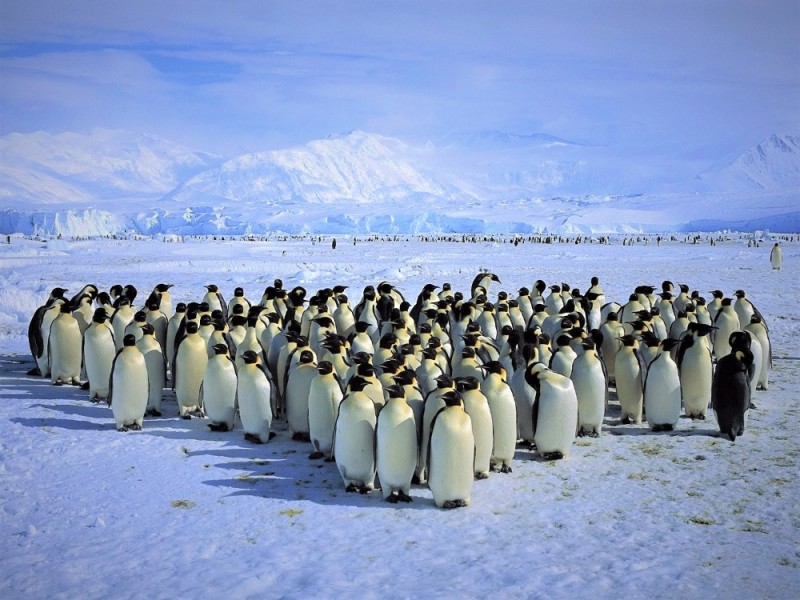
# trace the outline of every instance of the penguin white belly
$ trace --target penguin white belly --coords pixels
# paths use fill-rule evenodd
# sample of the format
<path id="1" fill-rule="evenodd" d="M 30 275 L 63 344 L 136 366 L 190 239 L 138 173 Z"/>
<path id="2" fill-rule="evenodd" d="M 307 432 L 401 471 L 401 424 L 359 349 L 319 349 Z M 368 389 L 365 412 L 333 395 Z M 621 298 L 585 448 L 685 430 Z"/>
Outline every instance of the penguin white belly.
<path id="1" fill-rule="evenodd" d="M 378 419 L 376 435 L 377 443 L 376 452 L 377 472 L 380 482 L 383 498 L 387 498 L 394 492 L 401 492 L 407 496 L 410 495 L 411 482 L 416 467 L 418 451 L 416 426 L 413 412 L 406 402 L 398 399 L 392 399 L 383 408 Z"/>
<path id="2" fill-rule="evenodd" d="M 216 356 L 208 361 L 203 380 L 203 403 L 205 414 L 213 424 L 225 424 L 229 430 L 233 430 L 236 407 L 237 375 L 233 364 L 227 356 L 221 355 L 217 359 Z"/>
<path id="3" fill-rule="evenodd" d="M 420 442 L 420 452 L 417 470 L 417 475 L 420 481 L 424 483 L 427 477 L 427 467 L 428 449 L 430 438 L 431 425 L 434 418 L 440 409 L 444 408 L 445 404 L 438 393 L 434 390 L 426 399 L 424 404 L 422 434 Z"/>
<path id="4" fill-rule="evenodd" d="M 560 453 L 563 457 L 567 457 L 575 436 L 578 414 L 578 403 L 574 388 L 570 380 L 565 378 L 554 383 L 549 380 L 540 380 L 540 391 L 538 405 L 538 419 L 534 439 L 538 453 L 543 456 Z"/>
<path id="5" fill-rule="evenodd" d="M 680 418 L 681 404 L 681 396 L 680 381 L 677 368 L 673 361 L 667 359 L 663 356 L 659 356 L 651 365 L 649 369 L 644 392 L 644 408 L 648 424 L 651 429 L 666 426 L 670 429 L 674 428 Z"/>
<path id="6" fill-rule="evenodd" d="M 595 435 L 599 436 L 602 432 L 603 419 L 605 414 L 607 385 L 600 361 L 596 360 L 590 364 L 583 361 L 576 361 L 571 376 L 578 403 L 578 431 L 580 435 Z"/>
<path id="7" fill-rule="evenodd" d="M 367 491 L 374 489 L 374 481 L 376 470 L 374 451 L 374 439 L 376 422 L 374 404 L 363 394 L 360 398 L 352 397 L 343 401 L 340 405 L 339 413 L 336 425 L 334 452 L 338 469 L 346 487 L 355 486 L 362 487 Z"/>
<path id="8" fill-rule="evenodd" d="M 527 442 L 532 443 L 534 435 L 532 424 L 532 418 L 533 404 L 535 400 L 535 390 L 524 382 L 524 369 L 519 369 L 512 377 L 511 384 L 516 406 L 518 437 Z"/>
<path id="9" fill-rule="evenodd" d="M 506 387 L 501 396 L 489 400 L 489 407 L 491 412 L 493 429 L 493 447 L 491 460 L 493 464 L 500 465 L 501 471 L 510 472 L 516 446 L 516 424 L 517 420 L 516 407 L 510 388 Z"/>
<path id="10" fill-rule="evenodd" d="M 144 356 L 148 373 L 149 385 L 149 394 L 147 410 L 156 415 L 160 414 L 163 390 L 165 383 L 164 357 L 159 343 L 153 336 L 145 336 L 137 344 L 137 346 Z"/>
<path id="11" fill-rule="evenodd" d="M 60 305 L 56 304 L 45 311 L 40 327 L 40 331 L 42 340 L 42 346 L 41 353 L 37 358 L 37 366 L 39 366 L 41 377 L 50 377 L 50 349 L 49 340 L 52 323 L 60 313 Z"/>
<path id="12" fill-rule="evenodd" d="M 84 360 L 90 387 L 89 392 L 90 400 L 96 399 L 100 400 L 108 398 L 111 371 L 116 349 L 111 329 L 106 325 L 98 327 L 91 326 L 87 330 L 84 342 Z"/>
<path id="13" fill-rule="evenodd" d="M 81 339 L 80 327 L 74 317 L 62 315 L 53 322 L 49 339 L 50 355 L 51 383 L 59 382 L 69 384 L 79 382 L 82 362 Z"/>
<path id="14" fill-rule="evenodd" d="M 286 388 L 286 409 L 289 428 L 292 434 L 309 434 L 309 400 L 311 383 L 316 376 L 316 369 L 309 365 L 304 367 L 297 367 L 289 376 Z"/>
<path id="15" fill-rule="evenodd" d="M 245 434 L 258 439 L 264 444 L 269 441 L 272 418 L 272 412 L 270 402 L 270 382 L 256 365 L 246 365 L 239 373 L 238 382 L 238 396 L 240 417 Z"/>
<path id="16" fill-rule="evenodd" d="M 472 431 L 471 419 L 463 410 L 451 408 L 443 411 L 436 419 L 430 441 L 430 465 L 428 483 L 437 507 L 444 507 L 447 502 L 460 501 L 469 506 L 474 475 L 474 463 L 475 442 Z M 455 413 L 447 416 L 448 412 Z"/>
<path id="17" fill-rule="evenodd" d="M 487 402 L 482 394 L 477 398 L 472 394 L 466 393 L 463 398 L 466 413 L 470 416 L 475 447 L 474 474 L 477 478 L 487 478 L 491 468 L 491 461 L 493 445 L 493 431 L 492 416 Z"/>
<path id="18" fill-rule="evenodd" d="M 149 389 L 146 364 L 144 358 L 138 350 L 123 350 L 116 360 L 112 376 L 112 398 L 111 409 L 118 430 L 124 430 L 129 426 L 141 428 L 148 401 Z"/>
<path id="19" fill-rule="evenodd" d="M 309 393 L 308 410 L 309 435 L 315 451 L 330 457 L 332 451 L 333 433 L 340 402 L 343 396 L 341 389 L 335 379 L 317 377 L 312 381 Z"/>
<path id="20" fill-rule="evenodd" d="M 759 380 L 761 374 L 762 364 L 764 357 L 763 351 L 760 340 L 755 336 L 751 335 L 751 343 L 750 350 L 753 355 L 753 363 L 754 367 L 752 376 L 750 380 L 751 391 L 755 391 L 757 388 Z"/>
<path id="21" fill-rule="evenodd" d="M 684 353 L 681 365 L 680 376 L 684 409 L 687 417 L 705 419 L 711 399 L 713 369 L 709 351 L 702 344 L 696 343 Z"/>
<path id="22" fill-rule="evenodd" d="M 615 374 L 617 395 L 621 408 L 621 418 L 623 422 L 630 420 L 637 424 L 641 422 L 643 405 L 642 375 L 640 366 L 636 356 L 629 352 L 621 351 L 617 355 L 615 362 Z"/>
<path id="23" fill-rule="evenodd" d="M 199 335 L 192 335 L 184 339 L 179 346 L 176 358 L 176 397 L 180 411 L 182 417 L 200 409 L 199 393 L 208 360 L 205 342 Z"/>

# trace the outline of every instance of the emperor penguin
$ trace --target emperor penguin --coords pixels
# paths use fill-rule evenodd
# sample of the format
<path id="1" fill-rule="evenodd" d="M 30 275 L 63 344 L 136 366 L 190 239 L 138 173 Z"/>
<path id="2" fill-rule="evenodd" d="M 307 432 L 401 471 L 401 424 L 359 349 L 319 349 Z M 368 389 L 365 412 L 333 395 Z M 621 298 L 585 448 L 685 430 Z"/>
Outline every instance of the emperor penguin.
<path id="1" fill-rule="evenodd" d="M 427 474 L 428 445 L 430 438 L 431 425 L 435 416 L 445 405 L 443 397 L 445 393 L 455 389 L 455 384 L 449 375 L 443 374 L 436 379 L 437 387 L 426 395 L 425 399 L 423 412 L 422 435 L 420 443 L 420 453 L 416 476 L 421 483 L 426 482 Z"/>
<path id="2" fill-rule="evenodd" d="M 708 344 L 704 343 L 713 326 L 690 322 L 687 335 L 682 338 L 677 355 L 677 362 L 681 384 L 681 391 L 685 414 L 688 418 L 705 420 L 711 397 L 713 366 L 712 354 Z"/>
<path id="3" fill-rule="evenodd" d="M 470 417 L 463 408 L 460 396 L 456 390 L 449 390 L 441 396 L 445 406 L 437 412 L 432 423 L 428 451 L 429 476 L 428 481 L 436 507 L 449 509 L 468 506 L 470 502 L 474 473 L 475 441 Z"/>
<path id="4" fill-rule="evenodd" d="M 731 441 L 735 442 L 736 437 L 743 435 L 746 423 L 746 417 L 750 404 L 750 378 L 747 370 L 752 367 L 752 355 L 747 348 L 739 348 L 718 360 L 712 385 L 712 406 L 715 412 L 721 433 L 728 436 Z"/>
<path id="5" fill-rule="evenodd" d="M 213 431 L 232 431 L 234 427 L 237 395 L 237 372 L 227 345 L 223 343 L 213 345 L 214 355 L 208 361 L 204 374 L 201 389 L 201 398 L 205 413 L 210 422 L 207 426 Z"/>
<path id="6" fill-rule="evenodd" d="M 538 351 L 536 345 L 528 343 L 522 346 L 522 354 L 523 362 L 514 372 L 509 383 L 511 387 L 516 406 L 518 436 L 522 443 L 529 446 L 533 445 L 532 411 L 535 398 L 535 390 L 526 384 L 524 377 L 525 370 L 530 363 L 538 362 Z"/>
<path id="7" fill-rule="evenodd" d="M 718 313 L 722 307 L 722 301 L 724 298 L 724 293 L 720 290 L 715 290 L 710 292 L 713 298 L 711 302 L 707 305 L 707 309 L 711 318 L 712 324 L 715 319 Z"/>
<path id="8" fill-rule="evenodd" d="M 770 262 L 773 270 L 780 270 L 782 265 L 783 260 L 782 251 L 780 244 L 777 241 L 772 248 L 770 254 Z"/>
<path id="9" fill-rule="evenodd" d="M 481 289 L 488 298 L 488 291 L 491 284 L 493 282 L 501 283 L 497 275 L 489 272 L 482 273 L 479 273 L 474 279 L 471 286 L 471 297 L 474 298 Z"/>
<path id="10" fill-rule="evenodd" d="M 736 300 L 734 304 L 734 309 L 739 319 L 740 325 L 743 327 L 750 323 L 752 315 L 760 313 L 752 303 L 746 296 L 746 292 L 740 288 L 734 294 Z"/>
<path id="11" fill-rule="evenodd" d="M 351 335 L 355 327 L 355 317 L 349 303 L 347 296 L 343 294 L 339 294 L 337 298 L 337 306 L 333 313 L 333 320 L 334 318 L 337 333 L 347 337 Z"/>
<path id="12" fill-rule="evenodd" d="M 67 384 L 80 385 L 80 378 L 82 362 L 82 338 L 79 324 L 76 318 L 72 315 L 72 311 L 69 303 L 62 303 L 60 307 L 60 314 L 52 321 L 48 341 L 50 361 L 50 375 L 51 383 L 55 385 Z"/>
<path id="13" fill-rule="evenodd" d="M 491 461 L 493 446 L 493 431 L 492 416 L 486 396 L 480 390 L 480 384 L 478 379 L 474 377 L 465 377 L 457 380 L 457 390 L 461 395 L 465 412 L 470 416 L 475 444 L 474 475 L 475 479 L 487 479 L 491 469 Z"/>
<path id="14" fill-rule="evenodd" d="M 152 325 L 154 329 L 154 334 L 156 339 L 163 349 L 166 348 L 166 341 L 168 325 L 168 317 L 160 310 L 160 305 L 157 301 L 148 302 L 145 319 L 146 323 Z"/>
<path id="15" fill-rule="evenodd" d="M 633 335 L 625 335 L 620 339 L 623 345 L 616 355 L 615 362 L 616 390 L 621 409 L 621 424 L 638 423 L 642 421 L 643 401 L 643 378 L 646 372 L 646 368 L 638 351 L 639 342 Z"/>
<path id="16" fill-rule="evenodd" d="M 344 483 L 347 492 L 358 492 L 365 494 L 373 490 L 376 472 L 375 451 L 375 430 L 377 421 L 373 402 L 364 390 L 372 383 L 357 374 L 348 383 L 347 391 L 340 404 L 335 427 L 334 442 L 334 454 L 337 466 Z"/>
<path id="17" fill-rule="evenodd" d="M 156 285 L 151 295 L 159 301 L 159 309 L 165 316 L 167 320 L 170 320 L 174 314 L 170 289 L 175 284 L 167 284 L 161 283 Z"/>
<path id="18" fill-rule="evenodd" d="M 146 409 L 146 414 L 157 417 L 161 415 L 161 402 L 166 380 L 166 364 L 162 348 L 155 336 L 155 328 L 147 322 L 142 328 L 143 335 L 135 344 L 144 357 L 148 373 L 149 387 L 148 403 Z"/>
<path id="19" fill-rule="evenodd" d="M 563 307 L 564 303 L 561 294 L 561 287 L 558 285 L 552 285 L 550 288 L 551 292 L 545 300 L 545 310 L 548 315 L 558 315 Z"/>
<path id="20" fill-rule="evenodd" d="M 517 438 L 517 424 L 516 406 L 513 394 L 506 378 L 506 372 L 501 363 L 497 361 L 491 361 L 481 367 L 485 372 L 485 378 L 480 384 L 481 391 L 487 399 L 491 413 L 493 429 L 493 447 L 491 461 L 493 466 L 499 468 L 501 473 L 511 473 Z"/>
<path id="21" fill-rule="evenodd" d="M 263 364 L 258 364 L 258 356 L 254 351 L 248 350 L 243 354 L 244 363 L 237 373 L 237 392 L 240 416 L 246 440 L 258 444 L 267 443 L 273 435 L 270 431 L 272 421 L 271 394 L 271 386 L 267 372 Z"/>
<path id="22" fill-rule="evenodd" d="M 185 303 L 178 303 L 172 317 L 169 319 L 166 334 L 165 351 L 168 367 L 173 368 L 176 343 L 176 337 L 185 317 L 187 307 Z"/>
<path id="23" fill-rule="evenodd" d="M 207 290 L 206 294 L 202 298 L 201 303 L 207 303 L 210 311 L 219 310 L 223 311 L 223 319 L 227 321 L 227 304 L 218 287 L 214 284 L 210 284 L 205 286 Z"/>
<path id="24" fill-rule="evenodd" d="M 761 359 L 760 363 L 755 365 L 758 373 L 756 389 L 767 390 L 769 381 L 769 371 L 772 366 L 772 356 L 771 343 L 768 330 L 761 316 L 753 314 L 749 323 L 744 330 L 751 334 L 759 343 L 761 347 Z"/>
<path id="25" fill-rule="evenodd" d="M 732 302 L 731 298 L 724 298 L 722 302 L 722 306 L 715 319 L 714 323 L 716 330 L 714 341 L 714 353 L 718 361 L 723 357 L 730 353 L 731 348 L 729 342 L 730 335 L 734 332 L 742 329 L 738 316 L 732 306 Z"/>
<path id="26" fill-rule="evenodd" d="M 88 294 L 81 294 L 77 300 L 77 304 L 72 304 L 73 308 L 72 313 L 78 322 L 81 334 L 82 336 L 91 323 L 94 312 L 92 308 L 92 296 Z"/>
<path id="27" fill-rule="evenodd" d="M 339 407 L 343 397 L 342 381 L 334 370 L 331 361 L 322 360 L 317 363 L 316 369 L 317 373 L 311 382 L 308 398 L 308 419 L 309 435 L 313 450 L 309 455 L 310 459 L 326 458 L 333 459 L 333 434 Z"/>
<path id="28" fill-rule="evenodd" d="M 532 363 L 526 368 L 525 380 L 536 392 L 536 398 L 533 409 L 533 418 L 534 440 L 538 454 L 545 460 L 558 460 L 568 456 L 576 433 L 578 418 L 578 400 L 571 380 L 552 371 L 540 363 Z"/>
<path id="29" fill-rule="evenodd" d="M 354 332 L 350 337 L 351 354 L 355 354 L 360 352 L 364 352 L 374 356 L 375 350 L 373 339 L 368 331 L 372 326 L 372 324 L 365 321 L 359 321 L 355 323 Z"/>
<path id="30" fill-rule="evenodd" d="M 376 435 L 376 456 L 377 474 L 380 481 L 383 499 L 391 503 L 412 501 L 410 494 L 411 483 L 417 463 L 418 449 L 417 430 L 413 411 L 406 401 L 403 388 L 395 383 L 384 388 L 389 398 L 377 418 Z"/>
<path id="31" fill-rule="evenodd" d="M 558 336 L 557 341 L 557 347 L 550 358 L 549 368 L 553 371 L 569 378 L 572 372 L 573 364 L 577 357 L 577 353 L 570 344 L 572 339 L 569 335 L 563 334 Z"/>
<path id="32" fill-rule="evenodd" d="M 586 338 L 582 343 L 584 351 L 574 362 L 570 378 L 574 387 L 578 403 L 578 435 L 597 437 L 601 435 L 604 415 L 608 404 L 608 380 L 603 361 L 597 356 L 595 341 Z"/>
<path id="33" fill-rule="evenodd" d="M 136 346 L 136 337 L 130 334 L 124 338 L 122 347 L 117 353 L 113 362 L 111 375 L 108 401 L 111 407 L 117 430 L 123 432 L 129 428 L 133 430 L 141 430 L 149 396 L 149 386 L 147 368 L 144 357 Z"/>
<path id="34" fill-rule="evenodd" d="M 146 323 L 146 313 L 143 311 L 137 311 L 134 316 L 134 318 L 126 327 L 123 333 L 123 335 L 133 334 L 138 342 L 141 338 L 143 334 L 142 332 L 142 328 Z"/>
<path id="35" fill-rule="evenodd" d="M 606 321 L 600 326 L 600 332 L 602 335 L 602 342 L 600 352 L 603 361 L 606 368 L 607 375 L 610 383 L 615 382 L 615 363 L 616 355 L 622 345 L 620 338 L 625 335 L 624 329 L 618 320 L 617 312 L 611 312 L 606 317 Z"/>
<path id="36" fill-rule="evenodd" d="M 234 296 L 228 303 L 227 308 L 227 312 L 229 315 L 233 313 L 233 310 L 235 306 L 239 305 L 243 306 L 244 312 L 245 314 L 249 311 L 251 307 L 251 303 L 246 299 L 244 289 L 241 287 L 236 287 L 234 291 Z"/>
<path id="37" fill-rule="evenodd" d="M 111 319 L 111 324 L 114 330 L 115 338 L 118 345 L 118 349 L 120 349 L 124 339 L 126 327 L 133 321 L 137 312 L 127 297 L 121 296 L 119 299 L 119 303 Z"/>
<path id="38" fill-rule="evenodd" d="M 65 302 L 64 295 L 67 290 L 56 286 L 51 292 L 45 304 L 37 308 L 32 317 L 28 329 L 28 338 L 30 350 L 36 366 L 28 372 L 28 375 L 36 375 L 45 377 L 49 375 L 49 365 L 48 361 L 46 337 L 49 337 L 50 326 L 55 318 L 60 312 L 59 304 Z M 44 324 L 45 318 L 49 314 L 47 325 Z"/>
<path id="39" fill-rule="evenodd" d="M 200 389 L 208 360 L 208 356 L 205 341 L 198 332 L 198 324 L 190 321 L 186 326 L 186 336 L 180 341 L 175 354 L 175 363 L 173 369 L 173 375 L 177 400 L 181 418 L 190 419 L 193 413 L 201 413 L 200 398 Z"/>
<path id="40" fill-rule="evenodd" d="M 289 428 L 293 440 L 309 441 L 309 403 L 311 383 L 318 374 L 316 367 L 314 353 L 308 349 L 300 351 L 299 362 L 289 373 L 286 386 L 286 409 Z"/>
<path id="41" fill-rule="evenodd" d="M 678 422 L 681 411 L 681 385 L 678 368 L 672 358 L 670 351 L 680 341 L 668 337 L 660 343 L 659 351 L 656 357 L 649 365 L 643 389 L 644 409 L 648 424 L 653 431 L 672 431 Z"/>
<path id="42" fill-rule="evenodd" d="M 111 370 L 116 351 L 113 330 L 108 322 L 108 317 L 104 308 L 96 308 L 91 323 L 83 337 L 83 353 L 86 372 L 89 383 L 89 399 L 95 402 L 108 399 Z"/>

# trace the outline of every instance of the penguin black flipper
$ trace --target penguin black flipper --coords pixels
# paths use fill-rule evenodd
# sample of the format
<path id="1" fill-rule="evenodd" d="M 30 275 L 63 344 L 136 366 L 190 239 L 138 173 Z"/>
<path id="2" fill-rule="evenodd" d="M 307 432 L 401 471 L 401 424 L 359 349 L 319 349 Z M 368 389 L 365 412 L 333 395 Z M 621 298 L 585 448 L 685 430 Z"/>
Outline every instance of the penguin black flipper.
<path id="1" fill-rule="evenodd" d="M 111 370 L 109 376 L 109 392 L 107 401 L 107 405 L 110 407 L 112 405 L 113 395 L 113 376 L 116 365 L 117 358 L 119 357 L 123 350 L 121 348 L 116 354 L 112 362 Z"/>
<path id="2" fill-rule="evenodd" d="M 686 335 L 682 337 L 678 350 L 676 358 L 676 363 L 680 373 L 685 353 L 694 345 L 695 341 L 694 336 L 690 335 Z"/>
<path id="3" fill-rule="evenodd" d="M 448 407 L 444 407 L 440 408 L 434 416 L 431 422 L 430 432 L 429 432 L 426 458 L 427 480 L 430 481 L 431 477 L 431 443 L 434 429 L 436 421 L 440 414 Z"/>
<path id="4" fill-rule="evenodd" d="M 46 305 L 37 308 L 29 324 L 28 333 L 28 337 L 31 353 L 35 361 L 42 356 L 44 350 L 43 345 L 43 339 L 41 333 L 41 324 L 47 307 Z"/>

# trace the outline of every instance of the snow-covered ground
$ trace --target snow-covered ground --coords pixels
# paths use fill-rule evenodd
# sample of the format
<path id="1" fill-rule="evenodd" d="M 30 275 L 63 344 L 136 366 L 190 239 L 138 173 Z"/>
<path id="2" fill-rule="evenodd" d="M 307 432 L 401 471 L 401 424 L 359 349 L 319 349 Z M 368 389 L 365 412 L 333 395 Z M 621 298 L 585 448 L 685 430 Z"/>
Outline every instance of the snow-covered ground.
<path id="1" fill-rule="evenodd" d="M 800 487 L 798 483 L 800 350 L 800 242 L 784 242 L 785 269 L 777 273 L 769 267 L 770 240 L 753 249 L 738 235 L 714 245 L 686 243 L 682 241 L 644 244 L 541 244 L 357 241 L 339 236 L 336 251 L 327 240 L 245 241 L 37 241 L 14 237 L 0 252 L 0 598 L 401 597 L 794 598 L 800 582 Z M 624 302 L 636 284 L 685 283 L 709 297 L 708 291 L 745 289 L 770 325 L 775 358 L 769 391 L 756 392 L 746 433 L 734 444 L 718 436 L 714 416 L 705 422 L 681 420 L 675 432 L 654 434 L 644 425 L 619 425 L 619 405 L 611 402 L 602 438 L 576 440 L 569 459 L 543 463 L 527 451 L 517 451 L 512 475 L 495 474 L 474 484 L 471 506 L 451 512 L 437 509 L 427 488 L 415 486 L 411 505 L 390 505 L 376 491 L 366 496 L 347 494 L 334 464 L 308 460 L 309 444 L 291 441 L 284 425 L 277 423 L 278 436 L 265 446 L 246 443 L 241 432 L 211 433 L 202 420 L 181 421 L 172 393 L 167 393 L 165 417 L 146 420 L 143 432 L 116 433 L 109 408 L 87 402 L 87 392 L 24 375 L 31 365 L 25 333 L 30 316 L 55 285 L 75 291 L 90 281 L 103 289 L 132 282 L 144 295 L 159 282 L 173 283 L 174 301 L 198 300 L 209 282 L 220 286 L 227 299 L 238 285 L 254 300 L 277 277 L 312 290 L 344 283 L 354 304 L 364 286 L 388 279 L 412 300 L 425 282 L 448 283 L 465 292 L 479 269 L 493 270 L 503 282 L 491 291 L 515 292 L 539 279 L 586 288 L 592 275 L 598 275 L 609 299 Z"/>

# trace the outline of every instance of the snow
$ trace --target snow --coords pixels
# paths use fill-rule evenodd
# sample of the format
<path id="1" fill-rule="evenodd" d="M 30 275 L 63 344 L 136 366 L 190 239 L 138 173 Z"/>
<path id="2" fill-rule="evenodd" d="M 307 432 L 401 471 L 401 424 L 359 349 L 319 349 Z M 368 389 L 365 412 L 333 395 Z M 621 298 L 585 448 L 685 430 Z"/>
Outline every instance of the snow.
<path id="1" fill-rule="evenodd" d="M 39 240 L 13 236 L 11 244 L 0 244 L 0 540 L 0 598 L 373 597 L 793 598 L 800 582 L 798 455 L 800 320 L 796 299 L 800 243 L 784 240 L 784 269 L 778 273 L 769 267 L 770 237 L 749 248 L 750 235 L 728 234 L 715 245 L 678 240 L 623 246 L 616 235 L 611 245 L 563 243 L 511 245 L 506 238 L 476 243 L 434 242 L 412 237 L 374 241 L 339 234 L 335 251 L 328 237 L 270 238 L 267 242 L 166 237 L 124 240 Z M 173 395 L 167 392 L 162 419 L 146 419 L 143 432 L 116 433 L 109 408 L 87 402 L 87 392 L 24 375 L 32 365 L 25 336 L 29 317 L 55 285 L 76 291 L 90 281 L 104 290 L 117 283 L 134 283 L 143 296 L 159 282 L 173 283 L 174 302 L 200 299 L 206 283 L 217 283 L 227 299 L 240 284 L 253 300 L 277 277 L 310 290 L 346 283 L 353 304 L 364 286 L 387 278 L 411 299 L 425 282 L 448 283 L 465 292 L 479 269 L 489 269 L 501 278 L 489 295 L 531 286 L 537 278 L 587 288 L 591 276 L 598 275 L 609 300 L 624 301 L 636 284 L 686 283 L 708 297 L 708 289 L 745 290 L 770 324 L 775 361 L 769 390 L 756 392 L 747 431 L 734 445 L 718 436 L 713 415 L 705 422 L 681 420 L 675 433 L 652 434 L 644 425 L 619 425 L 619 405 L 611 403 L 600 439 L 577 439 L 567 460 L 546 463 L 519 449 L 510 475 L 495 474 L 474 484 L 471 506 L 453 511 L 437 510 L 426 487 L 413 486 L 410 506 L 384 503 L 377 491 L 366 496 L 347 494 L 334 464 L 307 460 L 310 445 L 291 441 L 284 424 L 276 424 L 278 436 L 264 447 L 244 442 L 241 430 L 212 434 L 202 420 L 181 421 Z"/>

